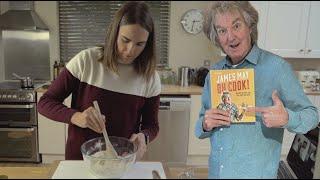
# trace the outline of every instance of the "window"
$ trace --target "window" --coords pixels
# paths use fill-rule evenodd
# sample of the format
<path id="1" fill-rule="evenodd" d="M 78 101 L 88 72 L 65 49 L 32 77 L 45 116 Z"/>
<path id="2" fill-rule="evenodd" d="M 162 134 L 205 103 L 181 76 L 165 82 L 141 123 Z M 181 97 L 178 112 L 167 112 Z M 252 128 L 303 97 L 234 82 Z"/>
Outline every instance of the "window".
<path id="1" fill-rule="evenodd" d="M 107 26 L 113 17 L 116 11 L 120 8 L 124 1 L 58 1 L 59 13 L 59 22 L 60 44 L 60 60 L 66 62 L 68 61 L 79 52 L 84 49 L 98 45 L 103 45 Z M 148 4 L 154 20 L 155 25 L 157 50 L 158 66 L 168 65 L 168 52 L 169 30 L 169 23 L 170 1 L 144 1 Z"/>

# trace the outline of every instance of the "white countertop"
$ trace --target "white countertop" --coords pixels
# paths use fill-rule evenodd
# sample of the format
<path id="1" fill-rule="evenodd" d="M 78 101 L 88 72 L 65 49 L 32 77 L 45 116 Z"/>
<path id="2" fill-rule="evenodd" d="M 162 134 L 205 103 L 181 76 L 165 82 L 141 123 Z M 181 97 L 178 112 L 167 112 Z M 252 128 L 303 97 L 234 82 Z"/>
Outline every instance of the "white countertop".
<path id="1" fill-rule="evenodd" d="M 61 161 L 58 166 L 52 177 L 52 179 L 95 179 L 98 177 L 96 177 L 90 173 L 83 160 L 68 160 L 66 161 Z M 152 174 L 152 170 L 157 170 L 162 179 L 166 179 L 166 175 L 165 173 L 161 162 L 136 162 L 128 171 L 122 178 L 123 179 L 151 179 L 153 178 Z"/>

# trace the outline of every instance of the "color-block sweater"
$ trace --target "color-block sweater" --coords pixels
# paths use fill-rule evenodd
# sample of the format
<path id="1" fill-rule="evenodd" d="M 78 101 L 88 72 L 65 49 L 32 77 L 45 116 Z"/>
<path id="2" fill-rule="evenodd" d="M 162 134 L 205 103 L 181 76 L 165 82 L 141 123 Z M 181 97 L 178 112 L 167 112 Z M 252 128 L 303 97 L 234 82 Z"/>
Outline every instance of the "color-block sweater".
<path id="1" fill-rule="evenodd" d="M 103 64 L 97 61 L 102 55 L 101 49 L 97 47 L 83 50 L 70 60 L 64 69 L 57 78 L 50 86 L 47 92 L 43 95 L 38 103 L 38 111 L 43 115 L 53 120 L 69 124 L 65 155 L 67 159 L 82 159 L 81 146 L 85 141 L 102 135 L 88 128 L 81 128 L 71 123 L 71 118 L 74 113 L 83 111 L 93 105 L 92 101 L 97 100 L 99 104 L 101 112 L 106 118 L 106 128 L 109 136 L 118 136 L 128 138 L 134 133 L 142 132 L 148 135 L 151 141 L 155 138 L 159 130 L 158 117 L 158 110 L 160 98 L 161 85 L 159 76 L 157 71 L 148 82 L 140 75 L 136 73 L 132 65 L 119 64 L 119 76 L 111 72 L 107 71 Z M 66 107 L 62 102 L 72 93 L 71 108 Z"/>

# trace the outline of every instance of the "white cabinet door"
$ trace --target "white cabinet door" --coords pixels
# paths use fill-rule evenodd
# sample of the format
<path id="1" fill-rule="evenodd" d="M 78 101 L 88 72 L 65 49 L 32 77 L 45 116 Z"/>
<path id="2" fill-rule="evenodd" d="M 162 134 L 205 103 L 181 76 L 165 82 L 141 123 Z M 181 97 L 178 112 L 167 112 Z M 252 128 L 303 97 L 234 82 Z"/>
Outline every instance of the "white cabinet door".
<path id="1" fill-rule="evenodd" d="M 189 138 L 188 155 L 209 155 L 210 153 L 210 143 L 208 138 L 204 139 L 198 139 L 194 134 L 195 124 L 199 117 L 199 113 L 201 108 L 201 95 L 191 95 L 191 106 L 190 119 L 189 134 Z"/>
<path id="2" fill-rule="evenodd" d="M 311 58 L 319 58 L 320 56 L 320 34 L 319 36 L 320 28 L 320 2 L 316 1 L 312 1 L 311 3 L 309 15 L 309 21 L 307 38 L 306 45 L 306 57 Z"/>
<path id="3" fill-rule="evenodd" d="M 38 113 L 38 121 L 39 141 L 39 152 L 42 154 L 51 154 L 58 155 L 56 154 L 64 155 L 65 153 L 65 124 L 51 120 Z M 39 101 L 40 97 L 44 94 L 40 93 L 37 93 Z"/>
<path id="4" fill-rule="evenodd" d="M 283 57 L 305 57 L 305 43 L 307 31 L 308 21 L 308 16 L 310 4 L 310 1 L 276 1 L 274 2 L 269 2 L 268 19 L 267 23 L 266 42 L 266 49 L 270 51 Z"/>
<path id="5" fill-rule="evenodd" d="M 263 49 L 265 48 L 266 32 L 267 27 L 268 11 L 268 6 L 269 2 L 267 1 L 250 1 L 250 2 L 254 8 L 258 11 L 259 16 L 258 27 L 258 39 L 257 43 L 259 47 Z"/>

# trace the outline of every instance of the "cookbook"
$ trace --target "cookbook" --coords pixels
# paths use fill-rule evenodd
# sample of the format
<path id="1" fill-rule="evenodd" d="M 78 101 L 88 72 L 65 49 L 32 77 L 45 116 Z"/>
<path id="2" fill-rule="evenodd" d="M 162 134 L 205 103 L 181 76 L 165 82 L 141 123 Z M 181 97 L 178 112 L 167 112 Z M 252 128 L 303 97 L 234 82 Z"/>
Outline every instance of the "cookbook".
<path id="1" fill-rule="evenodd" d="M 250 113 L 245 110 L 249 107 L 255 107 L 255 97 L 254 74 L 254 69 L 231 69 L 227 70 L 210 70 L 210 80 L 211 102 L 212 108 L 215 108 L 231 112 L 231 123 L 252 123 L 256 121 L 255 113 Z"/>

